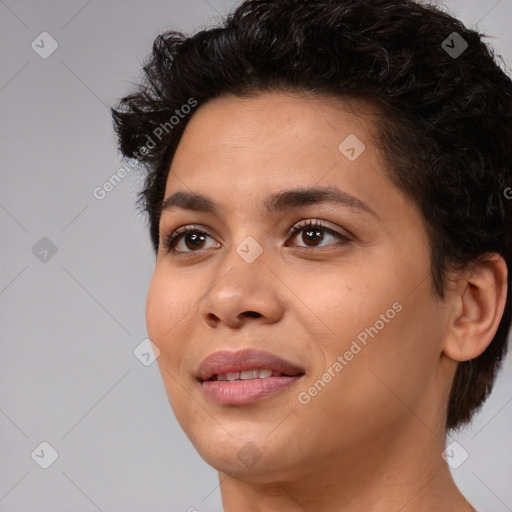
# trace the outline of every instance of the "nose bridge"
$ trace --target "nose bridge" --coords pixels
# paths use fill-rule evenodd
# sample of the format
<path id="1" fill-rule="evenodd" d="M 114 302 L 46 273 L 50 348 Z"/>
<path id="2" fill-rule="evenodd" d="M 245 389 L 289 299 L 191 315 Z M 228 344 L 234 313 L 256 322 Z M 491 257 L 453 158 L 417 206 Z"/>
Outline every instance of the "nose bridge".
<path id="1" fill-rule="evenodd" d="M 224 264 L 230 268 L 233 266 L 242 271 L 253 272 L 262 264 L 265 259 L 264 255 L 265 235 L 266 237 L 265 229 L 259 225 L 260 218 L 256 210 L 257 204 L 252 203 L 244 205 L 242 204 L 237 205 L 237 209 L 232 211 L 226 224 L 237 227 L 230 229 L 231 240 L 227 247 L 222 248 L 225 251 L 229 250 L 229 254 L 225 254 L 223 260 Z"/>
<path id="2" fill-rule="evenodd" d="M 216 269 L 214 277 L 199 306 L 199 312 L 203 319 L 208 325 L 213 326 L 220 321 L 233 325 L 238 325 L 243 318 L 263 318 L 267 321 L 273 322 L 282 314 L 280 302 L 268 280 L 267 258 L 263 247 L 254 236 L 248 235 L 243 238 L 241 242 L 233 243 L 229 249 L 229 253 L 224 256 Z"/>
<path id="3" fill-rule="evenodd" d="M 261 256 L 264 250 L 262 244 L 252 236 L 248 235 L 240 243 L 236 245 L 235 252 L 247 265 L 251 265 L 260 259 L 260 265 L 262 261 Z"/>
<path id="4" fill-rule="evenodd" d="M 231 290 L 232 295 L 245 294 L 252 294 L 257 293 L 257 288 L 263 285 L 265 280 L 264 276 L 267 256 L 264 252 L 263 245 L 258 242 L 255 237 L 249 235 L 242 238 L 242 242 L 233 243 L 229 249 L 229 254 L 225 254 L 217 269 L 215 283 L 212 288 L 224 287 Z"/>

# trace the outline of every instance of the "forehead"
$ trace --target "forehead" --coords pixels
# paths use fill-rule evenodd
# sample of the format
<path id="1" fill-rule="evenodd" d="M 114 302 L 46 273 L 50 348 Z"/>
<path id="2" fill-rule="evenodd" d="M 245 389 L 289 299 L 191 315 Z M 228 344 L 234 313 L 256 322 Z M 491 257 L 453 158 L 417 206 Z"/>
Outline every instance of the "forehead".
<path id="1" fill-rule="evenodd" d="M 245 98 L 226 96 L 212 100 L 199 108 L 188 123 L 173 159 L 171 170 L 186 174 L 188 180 L 204 180 L 214 172 L 217 178 L 228 178 L 248 184 L 255 178 L 278 180 L 285 175 L 287 180 L 291 178 L 318 180 L 319 175 L 324 174 L 343 157 L 351 154 L 341 152 L 340 145 L 345 141 L 358 153 L 364 148 L 363 160 L 378 159 L 374 142 L 376 130 L 376 110 L 364 102 L 354 100 L 346 101 L 309 95 L 302 95 L 279 93 L 262 93 L 255 97 Z M 351 167 L 358 168 L 358 164 L 352 160 Z M 353 150 L 349 147 L 341 147 L 345 150 Z"/>
<path id="2" fill-rule="evenodd" d="M 165 193 L 166 198 L 178 191 L 200 194 L 242 210 L 258 205 L 263 208 L 266 199 L 277 192 L 293 188 L 336 187 L 367 204 L 382 205 L 392 200 L 394 204 L 403 204 L 404 199 L 388 178 L 383 157 L 376 144 L 378 111 L 372 106 L 359 100 L 342 100 L 324 97 L 283 93 L 263 93 L 251 98 L 227 96 L 212 100 L 199 108 L 189 122 L 176 151 L 170 170 Z"/>
<path id="3" fill-rule="evenodd" d="M 376 123 L 379 113 L 376 108 L 361 100 L 351 99 L 344 100 L 310 94 L 274 93 L 267 92 L 250 97 L 225 96 L 211 100 L 199 108 L 189 121 L 175 156 L 175 160 L 179 159 L 182 152 L 192 149 L 198 158 L 212 158 L 219 154 L 225 155 L 227 150 L 231 150 L 234 156 L 237 149 L 244 150 L 245 148 L 260 149 L 259 158 L 269 160 L 287 153 L 310 153 L 314 150 L 337 151 L 342 137 L 350 135 L 350 131 L 366 144 L 372 144 L 376 134 Z"/>

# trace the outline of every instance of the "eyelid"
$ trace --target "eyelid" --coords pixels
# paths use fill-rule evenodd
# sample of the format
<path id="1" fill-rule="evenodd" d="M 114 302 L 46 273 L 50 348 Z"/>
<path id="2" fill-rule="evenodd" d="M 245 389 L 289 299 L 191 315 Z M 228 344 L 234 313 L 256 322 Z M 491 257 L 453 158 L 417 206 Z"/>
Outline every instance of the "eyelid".
<path id="1" fill-rule="evenodd" d="M 203 226 L 195 224 L 187 224 L 175 229 L 168 235 L 164 235 L 160 237 L 160 246 L 168 252 L 181 255 L 192 255 L 196 253 L 204 252 L 205 249 L 200 249 L 196 251 L 177 251 L 173 246 L 178 242 L 180 237 L 191 232 L 198 232 L 204 234 L 213 239 L 214 237 L 209 233 L 208 229 Z M 352 241 L 353 235 L 349 233 L 345 234 L 339 231 L 340 228 L 330 227 L 330 223 L 316 219 L 305 219 L 293 225 L 286 234 L 287 238 L 286 246 L 290 237 L 293 239 L 298 233 L 306 228 L 311 228 L 318 227 L 335 237 L 339 238 L 339 240 L 346 243 Z M 322 247 L 312 247 L 296 246 L 302 249 L 306 249 L 310 251 L 322 250 Z"/>
<path id="2" fill-rule="evenodd" d="M 182 254 L 198 252 L 200 251 L 180 251 L 174 250 L 172 246 L 176 244 L 180 236 L 185 235 L 190 232 L 198 232 L 203 233 L 212 238 L 214 237 L 209 233 L 209 231 L 207 228 L 201 225 L 195 224 L 187 224 L 173 230 L 168 234 L 160 235 L 160 247 L 168 252 L 173 252 L 177 254 Z"/>
<path id="3" fill-rule="evenodd" d="M 321 228 L 326 231 L 339 237 L 348 239 L 354 237 L 346 230 L 342 230 L 338 227 L 331 224 L 326 221 L 322 221 L 317 219 L 305 219 L 293 225 L 288 232 L 286 236 L 292 236 L 298 231 L 307 227 L 317 227 Z M 339 231 L 345 231 L 346 235 L 345 233 Z"/>

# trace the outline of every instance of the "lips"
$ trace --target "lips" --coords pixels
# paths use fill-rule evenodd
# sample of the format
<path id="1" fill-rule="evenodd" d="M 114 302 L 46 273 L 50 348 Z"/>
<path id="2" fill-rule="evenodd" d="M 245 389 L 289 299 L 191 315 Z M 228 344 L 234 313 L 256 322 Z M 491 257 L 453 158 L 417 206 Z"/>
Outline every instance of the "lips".
<path id="1" fill-rule="evenodd" d="M 198 370 L 197 378 L 201 386 L 201 391 L 206 399 L 215 404 L 223 406 L 241 406 L 253 403 L 288 389 L 301 379 L 305 374 L 303 369 L 281 358 L 266 352 L 249 349 L 234 351 L 222 351 L 213 353 L 202 362 Z"/>
<path id="2" fill-rule="evenodd" d="M 197 373 L 197 377 L 199 381 L 217 380 L 217 376 L 221 375 L 232 374 L 246 372 L 257 369 L 271 370 L 273 375 L 279 373 L 283 376 L 298 376 L 304 374 L 304 370 L 300 367 L 293 364 L 279 357 L 266 352 L 252 349 L 244 349 L 236 351 L 218 351 L 205 358 L 200 365 Z"/>

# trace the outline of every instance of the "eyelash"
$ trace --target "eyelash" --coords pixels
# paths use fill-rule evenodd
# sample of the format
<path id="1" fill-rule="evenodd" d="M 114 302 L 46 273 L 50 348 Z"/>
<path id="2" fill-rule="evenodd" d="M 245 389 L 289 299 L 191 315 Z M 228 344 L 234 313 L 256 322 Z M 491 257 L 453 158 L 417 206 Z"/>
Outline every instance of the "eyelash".
<path id="1" fill-rule="evenodd" d="M 175 246 L 181 237 L 193 232 L 210 236 L 209 234 L 195 225 L 188 225 L 180 228 L 168 235 L 163 237 L 161 243 L 164 248 L 169 252 L 182 255 L 193 255 L 202 251 L 201 250 L 193 251 L 179 251 L 175 249 Z M 287 234 L 288 237 L 294 238 L 299 233 L 309 228 L 320 228 L 327 233 L 338 238 L 345 243 L 352 241 L 349 237 L 344 235 L 329 227 L 317 220 L 306 220 L 308 221 L 303 221 L 291 228 Z M 314 251 L 323 249 L 320 247 L 310 247 L 298 246 L 304 249 L 308 249 Z"/>

